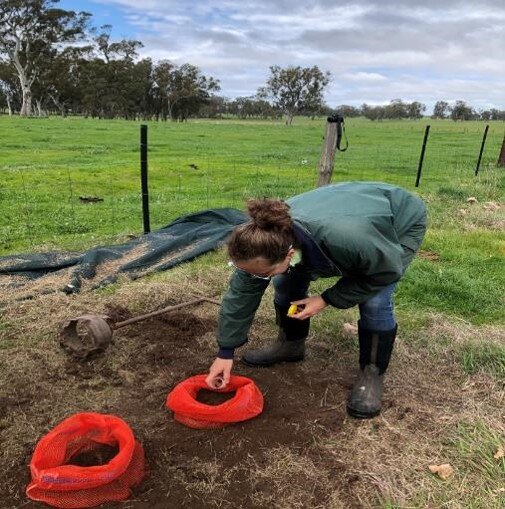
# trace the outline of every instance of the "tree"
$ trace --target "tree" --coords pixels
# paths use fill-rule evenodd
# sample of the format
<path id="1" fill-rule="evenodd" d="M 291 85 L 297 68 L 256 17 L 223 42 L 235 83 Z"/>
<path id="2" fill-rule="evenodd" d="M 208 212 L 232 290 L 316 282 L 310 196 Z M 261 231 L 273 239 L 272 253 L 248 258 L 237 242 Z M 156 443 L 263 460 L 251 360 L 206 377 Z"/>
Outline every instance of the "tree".
<path id="1" fill-rule="evenodd" d="M 41 69 L 32 87 L 33 97 L 40 116 L 43 110 L 52 111 L 56 108 L 63 118 L 69 109 L 78 109 L 82 98 L 80 81 L 82 68 L 81 63 L 90 52 L 91 47 L 76 47 L 68 46 L 61 50 L 49 48 L 44 59 L 44 65 Z"/>
<path id="2" fill-rule="evenodd" d="M 316 66 L 309 68 L 296 67 L 290 66 L 284 69 L 277 65 L 270 67 L 270 75 L 265 87 L 258 89 L 258 97 L 262 99 L 270 98 L 273 102 L 274 106 L 282 111 L 287 117 L 286 124 L 291 125 L 294 115 L 301 111 L 317 111 L 321 109 L 323 105 L 323 93 L 325 88 L 328 84 L 331 76 L 329 72 L 323 72 Z"/>
<path id="3" fill-rule="evenodd" d="M 19 114 L 29 116 L 32 110 L 32 86 L 44 65 L 43 58 L 47 53 L 49 49 L 54 48 L 57 44 L 73 42 L 83 36 L 86 24 L 90 14 L 82 12 L 78 13 L 52 8 L 60 0 L 3 0 L 0 4 L 0 52 L 6 55 L 16 70 L 22 92 L 22 106 Z"/>
<path id="4" fill-rule="evenodd" d="M 137 49 L 143 45 L 138 41 L 132 40 L 122 40 L 118 42 L 111 42 L 109 35 L 110 27 L 104 26 L 105 30 L 94 39 L 95 44 L 89 53 L 92 58 L 82 58 L 77 64 L 73 74 L 79 75 L 79 82 L 78 93 L 82 99 L 80 105 L 85 114 L 102 118 L 115 118 L 120 117 L 128 119 L 143 118 L 153 114 L 153 76 L 152 63 L 150 58 L 135 62 Z"/>
<path id="5" fill-rule="evenodd" d="M 17 82 L 14 70 L 10 63 L 0 61 L 0 94 L 2 97 L 2 108 L 6 107 L 9 115 L 13 115 L 13 110 L 19 102 L 20 95 L 19 86 Z"/>
<path id="6" fill-rule="evenodd" d="M 381 106 L 371 106 L 365 103 L 361 107 L 362 114 L 367 118 L 373 121 L 378 120 L 382 120 L 385 116 L 385 107 Z"/>
<path id="7" fill-rule="evenodd" d="M 162 69 L 156 68 L 154 72 L 155 81 L 159 89 L 158 95 L 162 98 L 166 105 L 168 112 L 168 116 L 173 120 L 184 121 L 191 115 L 197 114 L 201 106 L 208 103 L 212 93 L 220 90 L 219 81 L 211 77 L 204 76 L 196 65 L 184 64 L 178 67 L 166 61 L 161 63 Z"/>
<path id="8" fill-rule="evenodd" d="M 458 100 L 455 104 L 451 109 L 451 119 L 455 121 L 460 120 L 470 120 L 474 119 L 476 115 L 475 111 L 462 100 Z"/>
<path id="9" fill-rule="evenodd" d="M 267 101 L 256 96 L 250 96 L 248 97 L 238 97 L 228 104 L 228 112 L 233 115 L 235 115 L 242 119 L 255 117 L 264 119 L 269 118 L 278 118 L 283 115 L 277 110 Z"/>
<path id="10" fill-rule="evenodd" d="M 441 119 L 446 118 L 450 109 L 449 105 L 447 102 L 443 101 L 437 101 L 435 104 L 433 111 L 432 117 Z"/>
<path id="11" fill-rule="evenodd" d="M 162 60 L 153 68 L 153 99 L 156 112 L 156 118 L 166 121 L 170 115 L 169 106 L 170 102 L 169 98 L 172 79 L 172 73 L 176 66 L 167 60 Z"/>
<path id="12" fill-rule="evenodd" d="M 206 105 L 201 108 L 199 113 L 201 117 L 208 118 L 222 118 L 228 111 L 229 99 L 225 97 L 217 95 L 211 95 L 208 100 Z"/>
<path id="13" fill-rule="evenodd" d="M 137 55 L 137 50 L 143 47 L 143 42 L 136 40 L 130 40 L 124 39 L 118 42 L 110 42 L 110 34 L 112 29 L 112 25 L 104 25 L 100 27 L 101 32 L 94 37 L 94 41 L 99 54 L 103 56 L 106 62 L 109 63 L 113 60 L 120 60 L 132 62 Z M 97 33 L 97 29 L 92 29 L 92 33 Z"/>
<path id="14" fill-rule="evenodd" d="M 422 118 L 423 114 L 426 110 L 426 105 L 417 101 L 414 101 L 408 105 L 408 117 L 411 119 L 418 119 Z"/>
<path id="15" fill-rule="evenodd" d="M 408 109 L 409 105 L 400 99 L 395 99 L 390 101 L 390 104 L 384 107 L 384 117 L 388 119 L 402 119 L 408 117 Z"/>
<path id="16" fill-rule="evenodd" d="M 354 106 L 346 105 L 340 105 L 335 108 L 335 110 L 343 116 L 348 118 L 355 117 L 359 117 L 362 113 L 360 109 L 360 108 Z"/>
<path id="17" fill-rule="evenodd" d="M 505 110 L 503 110 L 501 111 L 495 108 L 492 108 L 490 111 L 490 120 L 505 120 Z"/>
<path id="18" fill-rule="evenodd" d="M 491 111 L 487 110 L 485 110 L 479 112 L 481 121 L 482 120 L 487 121 L 491 119 Z"/>

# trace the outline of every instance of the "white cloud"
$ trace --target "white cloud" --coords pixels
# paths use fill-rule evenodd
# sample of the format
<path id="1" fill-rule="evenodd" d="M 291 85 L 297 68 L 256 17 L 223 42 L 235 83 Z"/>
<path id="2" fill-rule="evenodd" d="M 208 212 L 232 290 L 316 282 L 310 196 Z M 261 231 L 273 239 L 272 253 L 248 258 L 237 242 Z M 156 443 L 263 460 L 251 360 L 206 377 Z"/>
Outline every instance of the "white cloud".
<path id="1" fill-rule="evenodd" d="M 388 78 L 381 74 L 377 73 L 359 72 L 354 73 L 345 73 L 339 78 L 341 79 L 353 82 L 370 82 L 375 83 L 379 82 L 382 83 L 388 80 Z"/>
<path id="2" fill-rule="evenodd" d="M 118 6 L 136 32 L 129 35 L 143 41 L 145 45 L 141 55 L 157 59 L 170 59 L 177 63 L 189 62 L 199 66 L 206 73 L 220 79 L 223 96 L 251 95 L 265 82 L 270 64 L 316 66 L 332 72 L 333 78 L 326 96 L 329 103 L 385 103 L 394 98 L 421 100 L 431 106 L 436 100 L 458 98 L 484 106 L 505 108 L 505 68 L 503 61 L 505 42 L 505 2 L 501 0 L 481 0 L 477 6 L 473 0 L 424 0 L 422 4 L 400 0 L 358 0 L 352 3 L 319 0 L 309 3 L 299 0 L 201 0 L 197 2 L 186 0 L 103 0 L 97 3 Z"/>

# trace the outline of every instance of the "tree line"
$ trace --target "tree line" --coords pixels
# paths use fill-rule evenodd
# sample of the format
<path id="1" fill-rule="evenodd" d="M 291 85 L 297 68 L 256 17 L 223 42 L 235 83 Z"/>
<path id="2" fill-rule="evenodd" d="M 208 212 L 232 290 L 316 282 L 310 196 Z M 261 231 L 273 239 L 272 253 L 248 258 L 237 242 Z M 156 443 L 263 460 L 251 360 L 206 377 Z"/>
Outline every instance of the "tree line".
<path id="1" fill-rule="evenodd" d="M 416 101 L 410 103 L 402 101 L 401 99 L 393 99 L 388 105 L 370 106 L 365 103 L 360 107 L 342 105 L 337 108 L 344 116 L 351 117 L 363 116 L 373 121 L 388 119 L 418 119 L 424 116 L 427 108 L 423 103 Z M 462 100 L 458 100 L 451 106 L 447 101 L 437 101 L 434 106 L 431 118 L 438 119 L 451 119 L 455 121 L 468 120 L 505 120 L 505 110 L 491 109 L 478 111 Z"/>
<path id="2" fill-rule="evenodd" d="M 138 52 L 143 46 L 142 41 L 125 39 L 116 42 L 111 39 L 111 26 L 92 27 L 90 13 L 69 11 L 58 8 L 59 0 L 0 0 L 0 112 L 11 114 L 18 113 L 24 116 L 58 114 L 65 116 L 69 114 L 101 118 L 148 119 L 183 121 L 192 116 L 216 118 L 230 116 L 245 118 L 286 118 L 286 123 L 290 125 L 295 115 L 317 116 L 331 113 L 335 110 L 324 103 L 324 92 L 331 79 L 331 74 L 316 67 L 271 66 L 268 80 L 253 96 L 230 99 L 218 95 L 220 84 L 218 79 L 204 75 L 198 67 L 189 63 L 177 65 L 167 60 L 155 62 L 148 58 L 138 59 Z M 363 116 L 372 120 L 422 118 L 427 106 L 417 101 L 409 103 L 396 98 L 383 107 L 364 104 L 360 107 L 342 105 L 336 108 L 344 117 Z M 505 111 L 493 110 L 477 112 L 461 100 L 451 106 L 445 101 L 437 101 L 432 115 L 437 118 L 499 120 L 505 119 Z"/>
<path id="3" fill-rule="evenodd" d="M 278 66 L 270 66 L 270 76 L 265 85 L 258 90 L 254 99 L 240 98 L 231 102 L 216 95 L 220 88 L 219 80 L 211 76 L 205 76 L 198 67 L 189 63 L 178 65 L 166 60 L 155 62 L 148 58 L 138 59 L 138 51 L 143 45 L 141 41 L 125 39 L 120 41 L 111 40 L 111 26 L 91 27 L 91 13 L 62 10 L 56 7 L 60 0 L 1 0 L 0 5 L 0 109 L 11 114 L 18 111 L 22 116 L 45 115 L 56 112 L 64 116 L 74 114 L 102 118 L 181 120 L 201 114 L 213 115 L 222 114 L 223 106 L 239 115 L 269 117 L 285 115 L 288 123 L 300 112 L 309 111 L 315 114 L 322 108 L 324 90 L 330 79 L 330 73 L 321 71 L 317 66 L 305 68 L 292 66 L 285 69 Z"/>

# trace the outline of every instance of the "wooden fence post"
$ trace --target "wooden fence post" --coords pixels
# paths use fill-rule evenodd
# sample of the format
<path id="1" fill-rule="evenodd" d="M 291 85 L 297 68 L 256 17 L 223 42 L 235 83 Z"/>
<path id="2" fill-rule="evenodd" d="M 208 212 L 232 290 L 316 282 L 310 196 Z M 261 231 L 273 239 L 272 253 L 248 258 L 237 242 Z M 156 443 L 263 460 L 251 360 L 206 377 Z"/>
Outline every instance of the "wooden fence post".
<path id="1" fill-rule="evenodd" d="M 498 156 L 497 166 L 500 166 L 505 167 L 505 134 L 503 140 L 499 157 Z"/>
<path id="2" fill-rule="evenodd" d="M 319 179 L 318 177 L 317 187 L 320 187 L 329 184 L 331 181 L 333 171 L 337 140 L 337 119 L 333 116 L 329 116 L 327 120 L 319 168 Z"/>

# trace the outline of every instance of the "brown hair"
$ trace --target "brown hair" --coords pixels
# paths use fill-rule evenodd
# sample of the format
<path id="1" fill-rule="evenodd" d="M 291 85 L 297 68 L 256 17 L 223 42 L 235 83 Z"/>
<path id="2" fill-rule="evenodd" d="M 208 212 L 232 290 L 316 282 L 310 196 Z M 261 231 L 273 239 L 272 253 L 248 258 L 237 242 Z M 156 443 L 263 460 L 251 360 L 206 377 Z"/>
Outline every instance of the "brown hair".
<path id="1" fill-rule="evenodd" d="M 245 261 L 260 257 L 264 258 L 272 264 L 282 261 L 286 256 L 289 249 L 295 242 L 293 231 L 293 222 L 289 214 L 289 205 L 282 200 L 268 199 L 252 199 L 247 202 L 247 209 L 250 217 L 250 221 L 235 228 L 228 243 L 228 254 L 231 259 L 237 261 Z"/>

